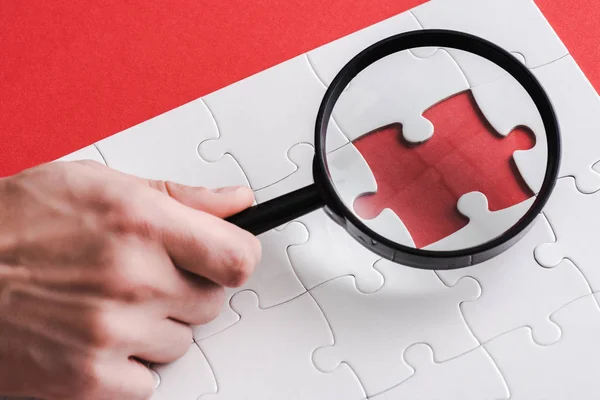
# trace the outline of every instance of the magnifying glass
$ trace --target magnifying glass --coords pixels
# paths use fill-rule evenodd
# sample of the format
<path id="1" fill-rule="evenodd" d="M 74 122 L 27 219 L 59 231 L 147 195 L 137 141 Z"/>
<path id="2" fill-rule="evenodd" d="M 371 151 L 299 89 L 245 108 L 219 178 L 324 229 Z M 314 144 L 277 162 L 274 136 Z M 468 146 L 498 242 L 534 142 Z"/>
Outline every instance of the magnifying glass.
<path id="1" fill-rule="evenodd" d="M 313 162 L 313 184 L 250 208 L 226 220 L 257 235 L 321 208 L 361 244 L 380 256 L 403 265 L 425 269 L 451 269 L 471 266 L 494 257 L 508 249 L 524 236 L 542 210 L 552 192 L 558 175 L 560 155 L 560 135 L 555 113 L 547 94 L 532 73 L 515 57 L 493 43 L 466 33 L 444 30 L 421 30 L 396 35 L 377 42 L 359 53 L 342 68 L 327 89 L 316 117 L 315 134 L 315 156 Z M 513 133 L 503 132 L 493 134 L 481 130 L 454 132 L 446 132 L 443 126 L 432 126 L 421 116 L 426 98 L 442 93 L 448 78 L 435 67 L 453 58 L 464 60 L 487 74 L 489 84 L 515 86 L 538 113 L 539 127 L 535 133 L 535 148 L 519 150 L 532 152 L 536 156 L 523 157 L 526 161 L 514 166 L 513 150 L 505 148 Z M 422 220 L 447 225 L 449 218 L 463 218 L 465 225 L 455 235 L 432 243 L 405 240 L 405 233 L 420 227 L 414 215 L 422 215 Z M 529 195 L 509 212 L 486 218 L 481 209 L 496 203 L 513 205 L 502 197 L 510 186 L 528 186 Z M 511 106 L 503 96 L 490 95 L 485 99 L 487 108 L 501 112 Z M 351 141 L 341 146 L 327 136 L 334 129 L 341 129 Z M 370 219 L 364 213 L 369 208 L 384 208 L 379 218 Z M 482 217 L 466 220 L 470 206 L 477 208 Z M 458 112 L 445 122 L 460 122 L 463 115 Z M 489 174 L 503 168 L 511 173 Z M 372 173 L 376 166 L 380 171 L 378 180 Z M 369 140 L 374 134 L 385 140 Z M 435 74 L 424 81 L 427 72 Z M 381 163 L 386 160 L 389 164 L 382 169 Z"/>

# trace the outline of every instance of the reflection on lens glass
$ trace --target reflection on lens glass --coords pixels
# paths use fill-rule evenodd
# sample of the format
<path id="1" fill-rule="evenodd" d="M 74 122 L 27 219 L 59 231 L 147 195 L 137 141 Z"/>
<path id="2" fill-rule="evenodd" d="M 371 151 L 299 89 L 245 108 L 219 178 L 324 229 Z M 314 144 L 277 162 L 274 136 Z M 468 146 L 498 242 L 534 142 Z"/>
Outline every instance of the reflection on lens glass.
<path id="1" fill-rule="evenodd" d="M 529 95 L 514 78 L 492 63 L 476 55 L 452 49 L 414 49 L 393 54 L 373 63 L 351 81 L 336 103 L 329 124 L 330 129 L 339 129 L 349 140 L 348 144 L 327 147 L 327 163 L 336 191 L 348 209 L 368 227 L 377 233 L 399 244 L 430 250 L 460 250 L 482 244 L 500 236 L 520 220 L 532 205 L 544 178 L 547 159 L 546 137 L 539 113 Z"/>

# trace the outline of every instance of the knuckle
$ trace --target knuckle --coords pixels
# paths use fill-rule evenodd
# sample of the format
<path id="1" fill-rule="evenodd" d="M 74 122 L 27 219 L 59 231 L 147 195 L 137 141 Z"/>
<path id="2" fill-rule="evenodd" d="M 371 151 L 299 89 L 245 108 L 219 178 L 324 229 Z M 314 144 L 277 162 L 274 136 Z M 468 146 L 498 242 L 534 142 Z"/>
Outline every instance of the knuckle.
<path id="1" fill-rule="evenodd" d="M 256 261 L 253 252 L 248 250 L 246 246 L 241 245 L 237 245 L 223 252 L 222 256 L 224 266 L 227 272 L 226 286 L 233 287 L 238 287 L 242 285 L 247 281 L 254 269 Z"/>
<path id="2" fill-rule="evenodd" d="M 92 317 L 91 323 L 89 324 L 90 328 L 88 332 L 88 340 L 91 347 L 95 349 L 110 349 L 118 345 L 122 340 L 119 332 L 118 325 L 114 320 L 112 313 L 105 310 L 102 310 L 95 313 Z"/>
<path id="3" fill-rule="evenodd" d="M 103 393 L 105 384 L 99 372 L 99 367 L 97 359 L 92 356 L 86 356 L 78 364 L 72 374 L 71 373 L 70 394 L 75 398 L 88 399 L 96 398 L 98 394 Z"/>
<path id="4" fill-rule="evenodd" d="M 215 284 L 209 289 L 204 292 L 204 298 L 202 304 L 203 309 L 199 314 L 197 321 L 192 322 L 195 324 L 204 324 L 214 320 L 218 317 L 222 310 L 225 302 L 225 292 L 223 287 Z"/>

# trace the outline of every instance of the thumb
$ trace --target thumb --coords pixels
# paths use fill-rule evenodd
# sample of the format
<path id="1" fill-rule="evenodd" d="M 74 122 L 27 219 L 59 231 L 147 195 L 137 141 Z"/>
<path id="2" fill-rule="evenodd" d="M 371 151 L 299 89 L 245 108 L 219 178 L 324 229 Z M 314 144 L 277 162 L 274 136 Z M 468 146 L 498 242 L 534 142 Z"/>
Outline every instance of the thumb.
<path id="1" fill-rule="evenodd" d="M 212 190 L 202 187 L 195 187 L 187 186 L 171 182 L 164 182 L 168 195 L 180 203 L 189 207 L 206 212 L 220 218 L 224 218 L 237 213 L 251 206 L 254 201 L 254 196 L 253 192 L 250 188 L 241 186 L 227 187 Z"/>

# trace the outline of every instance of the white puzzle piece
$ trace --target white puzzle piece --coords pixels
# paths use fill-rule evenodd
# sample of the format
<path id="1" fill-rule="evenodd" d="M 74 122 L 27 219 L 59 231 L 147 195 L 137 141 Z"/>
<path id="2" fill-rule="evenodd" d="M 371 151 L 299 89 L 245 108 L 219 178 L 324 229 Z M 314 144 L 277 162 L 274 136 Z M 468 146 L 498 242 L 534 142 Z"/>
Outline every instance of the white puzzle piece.
<path id="1" fill-rule="evenodd" d="M 532 71 L 538 79 L 549 96 L 555 111 L 560 129 L 562 144 L 562 153 L 560 171 L 560 177 L 574 176 L 578 190 L 584 193 L 592 193 L 600 189 L 600 173 L 592 168 L 600 159 L 600 98 L 593 87 L 572 57 L 568 56 Z"/>
<path id="2" fill-rule="evenodd" d="M 314 147 L 307 143 L 300 143 L 295 145 L 288 150 L 287 157 L 292 163 L 296 165 L 296 169 L 292 174 L 280 181 L 262 189 L 255 191 L 255 200 L 259 204 L 291 192 L 313 183 L 312 161 L 315 153 Z"/>
<path id="3" fill-rule="evenodd" d="M 327 322 L 318 306 L 308 293 L 279 306 L 264 310 L 259 309 L 257 295 L 252 292 L 247 291 L 236 294 L 232 299 L 232 308 L 241 315 L 239 322 L 219 334 L 200 341 L 199 345 L 205 354 L 215 374 L 218 388 L 216 395 L 202 396 L 201 400 L 216 399 L 222 400 L 229 399 L 268 400 L 283 399 L 289 400 L 334 399 L 354 400 L 365 399 L 365 394 L 358 380 L 350 368 L 346 367 L 341 368 L 333 374 L 324 374 L 313 367 L 311 360 L 311 353 L 324 342 L 332 345 L 333 337 Z"/>
<path id="4" fill-rule="evenodd" d="M 151 400 L 196 400 L 200 395 L 217 392 L 217 385 L 212 370 L 206 359 L 196 344 L 192 343 L 189 350 L 184 356 L 172 363 L 163 365 L 153 365 L 152 368 L 160 378 L 159 383 Z"/>
<path id="5" fill-rule="evenodd" d="M 308 228 L 309 238 L 307 243 L 300 246 L 290 246 L 288 250 L 289 258 L 296 274 L 305 287 L 309 290 L 329 280 L 346 275 L 353 275 L 356 279 L 358 289 L 366 294 L 378 290 L 384 283 L 383 276 L 372 267 L 381 257 L 363 247 L 335 222 L 322 210 L 318 210 L 297 219 Z"/>
<path id="6" fill-rule="evenodd" d="M 438 50 L 430 57 L 424 59 L 416 57 L 410 52 L 406 51 L 392 54 L 371 65 L 357 75 L 339 98 L 333 110 L 333 115 L 343 133 L 352 141 L 374 130 L 396 123 L 402 124 L 402 130 L 405 140 L 414 143 L 420 143 L 429 139 L 433 134 L 434 128 L 431 122 L 422 116 L 423 112 L 443 100 L 468 89 L 469 85 L 460 69 L 450 55 L 443 50 Z"/>
<path id="7" fill-rule="evenodd" d="M 106 165 L 105 161 L 95 145 L 91 145 L 64 156 L 55 161 L 66 161 L 64 162 L 87 160 L 96 161 L 102 164 Z"/>
<path id="8" fill-rule="evenodd" d="M 377 182 L 365 159 L 352 143 L 349 143 L 328 154 L 327 159 L 330 175 L 337 193 L 348 209 L 354 210 L 354 202 L 360 195 L 377 192 Z M 393 210 L 386 208 L 376 217 L 370 220 L 361 218 L 356 212 L 357 218 L 372 230 L 398 243 L 406 246 L 415 247 L 414 242 L 407 228 Z"/>
<path id="9" fill-rule="evenodd" d="M 433 350 L 428 344 L 420 343 L 410 347 L 404 352 L 405 362 L 416 370 L 412 376 L 397 386 L 371 398 L 374 400 L 392 400 L 407 399 L 430 400 L 452 399 L 463 400 L 497 400 L 510 398 L 510 392 L 498 368 L 482 346 L 467 353 L 442 363 L 436 362 Z"/>
<path id="10" fill-rule="evenodd" d="M 535 258 L 544 266 L 551 267 L 560 263 L 563 258 L 568 258 L 579 268 L 594 292 L 600 290 L 600 271 L 598 255 L 599 242 L 598 229 L 600 225 L 600 213 L 598 209 L 600 202 L 600 192 L 588 195 L 580 193 L 575 186 L 573 178 L 567 177 L 558 180 L 554 191 L 545 208 L 544 213 L 556 235 L 556 241 L 546 240 L 547 243 L 540 244 L 535 250 Z"/>
<path id="11" fill-rule="evenodd" d="M 536 198 L 531 198 L 508 208 L 495 211 L 489 211 L 487 198 L 482 192 L 469 192 L 461 196 L 457 203 L 457 209 L 461 214 L 469 219 L 468 224 L 464 227 L 448 236 L 424 248 L 426 250 L 446 251 L 463 249 L 475 246 L 489 241 L 497 237 L 505 232 L 522 218 L 530 208 Z"/>
<path id="12" fill-rule="evenodd" d="M 511 400 L 553 399 L 560 400 L 574 399 L 581 400 L 596 400 L 600 391 L 600 347 L 597 342 L 600 335 L 600 310 L 594 296 L 590 295 L 575 301 L 552 314 L 549 318 L 561 327 L 562 333 L 561 339 L 555 344 L 548 346 L 540 346 L 532 340 L 529 329 L 525 327 L 503 335 L 485 345 L 508 383 L 511 393 Z"/>
<path id="13" fill-rule="evenodd" d="M 213 188 L 225 186 L 249 186 L 246 176 L 234 158 L 229 155 L 215 163 L 209 163 L 201 159 L 198 153 L 198 146 L 202 141 L 218 134 L 217 127 L 211 114 L 201 99 L 197 99 L 96 143 L 108 166 L 117 170 L 150 179 L 167 180 L 187 185 Z"/>
<path id="14" fill-rule="evenodd" d="M 577 298 L 591 293 L 589 286 L 582 274 L 571 262 L 566 260 L 552 268 L 544 268 L 536 262 L 533 253 L 536 245 L 553 239 L 552 229 L 544 217 L 540 216 L 526 235 L 512 247 L 496 257 L 475 266 L 455 270 L 437 271 L 438 275 L 447 285 L 452 286 L 464 279 L 476 279 L 482 287 L 482 295 L 475 301 L 462 303 L 461 309 L 467 323 L 478 340 L 483 343 L 501 334 L 522 326 L 530 326 L 537 343 L 546 344 L 552 343 L 560 338 L 560 329 L 548 319 L 550 313 Z"/>
<path id="15" fill-rule="evenodd" d="M 203 142 L 199 148 L 200 154 L 206 161 L 217 161 L 225 154 L 231 154 L 240 164 L 248 178 L 253 189 L 258 190 L 275 183 L 295 172 L 295 166 L 287 157 L 287 152 L 294 144 L 301 143 L 314 144 L 314 127 L 317 114 L 325 89 L 313 71 L 305 55 L 301 55 L 206 96 L 204 100 L 214 116 L 219 129 L 217 134 Z M 327 136 L 328 148 L 335 149 L 348 141 L 342 133 L 334 129 L 330 129 Z"/>
<path id="16" fill-rule="evenodd" d="M 473 96 L 481 112 L 491 126 L 502 136 L 508 136 L 516 127 L 523 126 L 528 128 L 534 133 L 536 141 L 534 147 L 528 150 L 518 150 L 513 153 L 513 158 L 521 176 L 527 185 L 534 193 L 538 193 L 541 188 L 546 171 L 547 163 L 547 143 L 546 134 L 542 120 L 538 110 L 527 91 L 511 76 L 505 75 L 500 78 L 488 83 L 480 85 L 472 89 Z"/>
<path id="17" fill-rule="evenodd" d="M 193 327 L 195 340 L 200 340 L 223 330 L 237 322 L 240 316 L 229 307 L 229 300 L 237 292 L 247 289 L 252 290 L 259 294 L 261 308 L 269 308 L 290 300 L 307 291 L 296 275 L 288 257 L 287 251 L 289 247 L 295 245 L 300 247 L 309 240 L 309 233 L 304 225 L 298 222 L 292 222 L 281 228 L 266 232 L 258 236 L 262 247 L 262 259 L 249 279 L 241 288 L 226 288 L 226 303 L 221 312 L 214 320 L 206 324 Z"/>
<path id="18" fill-rule="evenodd" d="M 404 12 L 329 43 L 307 53 L 310 62 L 321 81 L 328 86 L 344 65 L 359 53 L 371 45 L 381 40 L 399 33 L 421 29 L 419 24 L 410 12 Z"/>
<path id="19" fill-rule="evenodd" d="M 369 396 L 379 393 L 403 381 L 412 374 L 411 368 L 404 362 L 403 353 L 410 345 L 420 342 L 428 343 L 433 349 L 439 361 L 445 361 L 476 348 L 479 344 L 471 333 L 460 312 L 459 305 L 462 301 L 475 300 L 480 294 L 480 287 L 475 280 L 466 278 L 452 288 L 448 288 L 433 272 L 406 267 L 382 259 L 375 265 L 385 278 L 384 286 L 377 292 L 370 294 L 363 294 L 358 291 L 353 277 L 349 276 L 332 280 L 312 290 L 311 293 L 322 309 L 333 331 L 335 339 L 335 345 L 316 349 L 314 356 L 315 367 L 323 371 L 334 371 L 344 361 L 355 371 Z"/>
<path id="20" fill-rule="evenodd" d="M 574 176 L 579 190 L 585 193 L 591 193 L 600 189 L 600 173 L 592 167 L 600 160 L 600 135 L 596 132 L 600 122 L 600 98 L 571 55 L 549 64 L 532 70 L 546 91 L 553 105 L 561 133 L 562 151 L 561 164 L 559 173 L 561 177 Z M 539 192 L 546 171 L 547 145 L 544 128 L 538 111 L 528 94 L 512 77 L 506 76 L 500 79 L 473 89 L 473 95 L 485 117 L 498 132 L 505 135 L 515 127 L 520 125 L 529 127 L 536 135 L 536 144 L 533 149 L 514 152 L 514 160 L 524 180 L 534 192 Z"/>
<path id="21" fill-rule="evenodd" d="M 533 68 L 552 62 L 568 54 L 567 49 L 536 5 L 533 0 L 431 0 L 411 10 L 422 28 L 429 29 L 446 29 L 469 33 L 488 40 L 523 59 L 528 67 Z M 460 51 L 449 50 L 460 66 L 472 87 L 492 80 L 503 74 L 501 69 L 477 56 Z M 425 54 L 416 53 L 421 56 Z"/>

